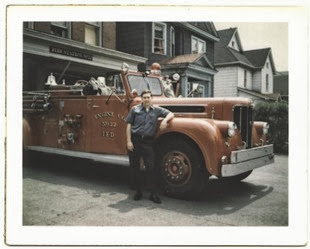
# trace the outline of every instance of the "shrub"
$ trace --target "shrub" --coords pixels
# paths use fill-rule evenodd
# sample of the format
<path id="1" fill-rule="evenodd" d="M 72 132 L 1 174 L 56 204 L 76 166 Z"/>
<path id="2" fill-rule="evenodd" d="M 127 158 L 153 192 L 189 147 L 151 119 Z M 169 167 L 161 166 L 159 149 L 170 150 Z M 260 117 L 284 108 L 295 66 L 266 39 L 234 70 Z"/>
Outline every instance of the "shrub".
<path id="1" fill-rule="evenodd" d="M 287 102 L 275 102 L 273 103 L 258 103 L 254 108 L 254 120 L 260 121 L 264 121 L 268 122 L 270 126 L 268 138 L 270 143 L 274 143 L 274 151 L 277 153 L 283 153 L 288 154 L 288 106 Z"/>

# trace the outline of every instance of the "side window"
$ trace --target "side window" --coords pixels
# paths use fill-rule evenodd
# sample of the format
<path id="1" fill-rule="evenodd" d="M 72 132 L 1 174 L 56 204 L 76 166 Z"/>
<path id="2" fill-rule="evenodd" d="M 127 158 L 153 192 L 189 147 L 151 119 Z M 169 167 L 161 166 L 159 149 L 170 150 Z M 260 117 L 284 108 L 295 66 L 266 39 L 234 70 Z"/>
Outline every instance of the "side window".
<path id="1" fill-rule="evenodd" d="M 191 39 L 192 54 L 205 53 L 206 51 L 206 42 L 194 36 L 192 36 Z"/>
<path id="2" fill-rule="evenodd" d="M 170 33 L 170 56 L 175 56 L 175 30 L 172 26 L 171 28 Z"/>
<path id="3" fill-rule="evenodd" d="M 85 43 L 98 46 L 102 46 L 102 26 L 100 22 L 88 22 L 86 23 L 85 24 Z"/>
<path id="4" fill-rule="evenodd" d="M 51 22 L 51 34 L 62 37 L 67 38 L 71 38 L 71 27 L 69 22 Z"/>
<path id="5" fill-rule="evenodd" d="M 153 23 L 153 45 L 152 52 L 156 54 L 160 54 L 165 55 L 166 53 L 166 24 L 162 23 Z"/>
<path id="6" fill-rule="evenodd" d="M 34 22 L 24 22 L 23 24 L 24 28 L 34 29 Z"/>

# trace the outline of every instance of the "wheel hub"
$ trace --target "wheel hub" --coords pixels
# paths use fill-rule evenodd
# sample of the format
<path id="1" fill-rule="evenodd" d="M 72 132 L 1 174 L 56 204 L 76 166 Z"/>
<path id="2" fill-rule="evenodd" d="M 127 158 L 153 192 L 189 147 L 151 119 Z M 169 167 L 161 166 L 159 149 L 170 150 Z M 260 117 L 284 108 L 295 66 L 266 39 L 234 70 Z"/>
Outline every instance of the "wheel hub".
<path id="1" fill-rule="evenodd" d="M 176 151 L 174 151 L 167 154 L 166 155 L 163 160 L 164 160 L 164 168 L 165 178 L 168 183 L 176 185 L 184 185 L 190 179 L 191 173 L 191 167 L 190 162 L 188 158 L 184 153 Z"/>

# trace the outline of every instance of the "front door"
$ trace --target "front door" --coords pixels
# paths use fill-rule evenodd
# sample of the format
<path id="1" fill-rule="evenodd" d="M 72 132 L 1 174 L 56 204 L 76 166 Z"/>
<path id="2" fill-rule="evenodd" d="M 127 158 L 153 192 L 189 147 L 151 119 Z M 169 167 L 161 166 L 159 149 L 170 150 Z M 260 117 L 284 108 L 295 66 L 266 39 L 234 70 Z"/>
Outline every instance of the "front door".
<path id="1" fill-rule="evenodd" d="M 88 137 L 89 137 L 87 146 L 90 152 L 94 152 L 108 154 L 112 154 L 123 155 L 127 154 L 126 143 L 126 127 L 127 125 L 125 121 L 129 110 L 128 100 L 124 90 L 118 90 L 113 93 L 108 95 L 90 96 L 87 97 L 87 108 L 89 112 L 88 125 L 90 128 L 88 131 Z"/>

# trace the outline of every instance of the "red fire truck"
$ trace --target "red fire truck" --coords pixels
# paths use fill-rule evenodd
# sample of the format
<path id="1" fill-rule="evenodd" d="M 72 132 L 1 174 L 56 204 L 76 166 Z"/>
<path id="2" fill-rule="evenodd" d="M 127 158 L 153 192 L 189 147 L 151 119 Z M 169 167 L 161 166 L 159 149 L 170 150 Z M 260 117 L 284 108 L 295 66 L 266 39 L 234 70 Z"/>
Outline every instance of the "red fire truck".
<path id="1" fill-rule="evenodd" d="M 274 162 L 273 145 L 269 144 L 266 137 L 269 126 L 266 122 L 253 121 L 253 103 L 251 99 L 245 98 L 189 98 L 172 97 L 178 94 L 179 86 L 177 74 L 165 79 L 152 70 L 149 72 L 141 70 L 137 72 L 129 71 L 128 66 L 123 64 L 120 71 L 108 73 L 103 77 L 77 82 L 73 85 L 56 84 L 51 74 L 45 90 L 23 92 L 23 144 L 25 153 L 29 150 L 91 159 L 109 164 L 124 165 L 129 165 L 129 161 L 126 147 L 126 124 L 125 120 L 129 111 L 132 107 L 141 103 L 140 94 L 144 89 L 150 89 L 153 94 L 153 103 L 168 109 L 174 113 L 175 117 L 164 130 L 158 130 L 156 135 L 157 161 L 162 187 L 171 194 L 181 195 L 199 191 L 210 176 L 215 176 L 232 181 L 239 181 L 249 176 L 253 169 L 270 164 Z M 167 80 L 174 93 L 168 97 L 165 94 Z M 162 122 L 159 118 L 158 125 Z"/>

